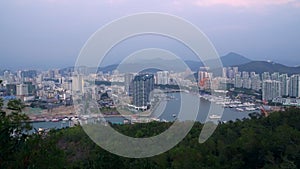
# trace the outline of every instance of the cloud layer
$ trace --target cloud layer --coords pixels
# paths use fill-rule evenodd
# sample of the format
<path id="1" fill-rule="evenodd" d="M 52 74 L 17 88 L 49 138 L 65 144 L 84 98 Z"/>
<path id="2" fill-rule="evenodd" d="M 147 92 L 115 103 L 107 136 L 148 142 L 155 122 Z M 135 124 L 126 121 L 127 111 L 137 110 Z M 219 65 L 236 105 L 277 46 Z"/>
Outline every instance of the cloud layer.
<path id="1" fill-rule="evenodd" d="M 295 0 L 198 0 L 197 2 L 196 0 L 196 5 L 204 6 L 221 5 L 226 5 L 236 7 L 260 7 L 276 5 L 284 5 L 289 4 L 287 5 L 297 6 L 299 5 L 299 1 Z"/>

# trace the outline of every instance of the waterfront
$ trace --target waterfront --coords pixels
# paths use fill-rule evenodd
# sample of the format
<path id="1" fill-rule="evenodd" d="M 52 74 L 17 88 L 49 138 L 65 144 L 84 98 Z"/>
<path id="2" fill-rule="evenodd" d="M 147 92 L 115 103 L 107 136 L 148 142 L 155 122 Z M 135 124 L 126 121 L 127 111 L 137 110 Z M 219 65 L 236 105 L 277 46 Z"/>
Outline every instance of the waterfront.
<path id="1" fill-rule="evenodd" d="M 196 99 L 200 99 L 199 105 L 199 109 L 198 113 L 197 118 L 196 120 L 202 123 L 203 123 L 207 120 L 209 111 L 211 104 L 213 104 L 215 112 L 211 112 L 216 115 L 220 115 L 221 117 L 220 121 L 227 121 L 239 119 L 248 118 L 248 114 L 252 112 L 258 112 L 256 111 L 244 111 L 242 112 L 238 111 L 234 108 L 223 108 L 222 105 L 217 104 L 203 98 L 202 97 L 200 98 L 196 95 L 191 95 L 191 94 L 187 97 L 185 97 L 185 100 L 181 103 L 184 104 L 191 104 L 192 100 Z M 175 99 L 168 100 L 165 110 L 158 118 L 162 120 L 171 121 L 173 121 L 178 115 L 180 107 L 181 100 L 180 97 L 180 93 L 174 93 L 171 95 L 175 97 Z M 224 109 L 223 114 L 221 111 Z M 194 105 L 190 105 L 188 106 L 192 106 Z M 187 119 L 189 118 L 188 116 Z"/>
<path id="2" fill-rule="evenodd" d="M 209 119 L 208 113 L 210 108 L 211 104 L 214 104 L 214 110 L 220 110 L 220 111 L 212 112 L 215 115 L 219 115 L 222 117 L 217 121 L 227 121 L 239 119 L 248 118 L 248 114 L 256 111 L 248 111 L 240 112 L 233 108 L 224 108 L 224 111 L 222 115 L 221 109 L 222 111 L 222 106 L 215 103 L 210 102 L 210 101 L 203 98 L 200 98 L 196 95 L 189 94 L 183 93 L 171 93 L 173 99 L 171 99 L 162 104 L 162 108 L 152 114 L 151 117 L 164 122 L 173 121 L 177 119 L 180 108 L 181 98 L 182 96 L 186 96 L 182 104 L 192 104 L 187 107 L 193 107 L 192 102 L 199 99 L 199 112 L 197 116 L 196 120 L 202 123 Z M 52 121 L 36 122 L 32 122 L 32 126 L 37 129 L 40 128 L 48 129 L 51 128 L 58 129 L 66 127 L 69 127 L 73 125 L 73 120 L 67 120 L 65 121 L 61 120 L 59 121 Z M 109 116 L 104 119 L 113 124 L 123 124 L 125 119 L 124 117 L 118 116 Z M 184 119 L 189 119 L 192 117 L 181 117 Z M 189 113 L 186 114 L 189 115 Z"/>

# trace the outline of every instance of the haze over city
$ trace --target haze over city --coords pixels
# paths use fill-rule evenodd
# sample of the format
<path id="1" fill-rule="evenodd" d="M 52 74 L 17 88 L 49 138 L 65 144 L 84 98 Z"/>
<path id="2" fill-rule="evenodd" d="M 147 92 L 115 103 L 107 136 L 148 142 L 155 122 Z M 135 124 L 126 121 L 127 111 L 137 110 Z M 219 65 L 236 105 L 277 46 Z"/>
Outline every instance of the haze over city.
<path id="1" fill-rule="evenodd" d="M 187 1 L 181 0 L 173 1 L 143 1 L 109 0 L 97 1 L 67 0 L 12 0 L 0 2 L 1 40 L 0 52 L 1 58 L 0 68 L 5 69 L 16 69 L 35 68 L 39 69 L 60 68 L 74 65 L 77 57 L 83 45 L 93 33 L 106 24 L 114 20 L 127 15 L 144 12 L 158 12 L 167 13 L 181 17 L 192 23 L 205 33 L 215 46 L 221 57 L 230 52 L 235 52 L 253 60 L 270 60 L 290 66 L 299 65 L 300 41 L 300 9 L 300 2 L 296 0 L 266 0 L 262 1 L 232 0 L 205 0 Z M 187 53 L 180 43 L 165 38 L 154 36 L 132 38 L 117 47 L 109 54 L 107 64 L 113 64 L 136 50 L 148 47 L 158 47 L 171 50 L 185 60 L 195 59 Z"/>
<path id="2" fill-rule="evenodd" d="M 300 169 L 300 4 L 300 0 L 109 0 L 0 0 L 0 169 L 29 168 L 58 168 L 157 169 L 234 169 L 280 169 L 285 168 Z"/>

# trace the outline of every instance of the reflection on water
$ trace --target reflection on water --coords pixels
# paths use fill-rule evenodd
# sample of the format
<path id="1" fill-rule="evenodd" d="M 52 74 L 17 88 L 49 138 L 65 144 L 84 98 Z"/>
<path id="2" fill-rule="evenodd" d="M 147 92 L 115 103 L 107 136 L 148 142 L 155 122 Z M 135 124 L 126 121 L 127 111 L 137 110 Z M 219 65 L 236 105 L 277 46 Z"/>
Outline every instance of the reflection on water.
<path id="1" fill-rule="evenodd" d="M 200 98 L 195 95 L 189 95 L 189 97 L 185 97 L 184 102 L 181 104 L 190 104 L 195 99 L 199 100 L 200 104 L 199 105 L 199 109 L 198 113 L 197 120 L 203 123 L 207 119 L 209 110 L 212 103 L 213 104 L 214 104 L 214 108 L 212 112 L 212 113 L 216 115 L 220 115 L 222 114 L 221 121 L 227 121 L 239 119 L 248 118 L 249 116 L 247 115 L 251 112 L 239 112 L 234 109 L 228 108 L 224 108 L 224 110 L 223 115 L 222 112 L 221 112 L 223 108 L 219 105 L 216 104 L 202 98 Z M 158 117 L 156 118 L 163 119 L 169 121 L 176 119 L 180 110 L 181 99 L 180 95 L 184 93 L 173 93 L 175 94 L 171 94 L 176 97 L 175 98 L 168 101 L 167 104 L 165 111 Z"/>
<path id="2" fill-rule="evenodd" d="M 203 123 L 208 118 L 208 114 L 211 104 L 214 104 L 214 108 L 212 113 L 215 115 L 222 115 L 221 119 L 216 120 L 227 121 L 246 118 L 250 117 L 247 115 L 251 112 L 239 112 L 234 109 L 228 108 L 224 108 L 223 115 L 221 111 L 223 109 L 221 106 L 199 97 L 195 95 L 188 94 L 182 93 L 172 93 L 172 99 L 165 101 L 167 103 L 163 103 L 161 108 L 159 105 L 156 111 L 152 113 L 152 117 L 158 118 L 162 121 L 173 121 L 177 119 L 180 110 L 181 104 L 185 104 L 186 107 L 190 107 L 195 109 L 196 102 L 199 101 L 199 110 L 196 120 Z M 63 121 L 53 122 L 33 122 L 32 124 L 33 128 L 49 128 L 58 129 L 62 128 L 69 127 L 72 121 Z M 123 124 L 125 118 L 121 117 L 106 117 L 105 119 L 110 122 L 114 124 Z M 179 118 L 186 120 L 193 119 L 193 112 L 189 112 Z M 181 103 L 181 97 L 184 97 L 184 102 Z"/>

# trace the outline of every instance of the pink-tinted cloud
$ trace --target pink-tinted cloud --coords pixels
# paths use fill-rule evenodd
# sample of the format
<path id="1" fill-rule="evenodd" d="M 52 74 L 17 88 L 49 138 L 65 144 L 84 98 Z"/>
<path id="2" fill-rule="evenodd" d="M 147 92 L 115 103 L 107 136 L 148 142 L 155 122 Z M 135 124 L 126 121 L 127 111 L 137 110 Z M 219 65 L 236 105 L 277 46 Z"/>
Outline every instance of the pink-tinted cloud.
<path id="1" fill-rule="evenodd" d="M 299 2 L 295 2 L 294 5 L 295 6 L 299 8 L 300 8 L 300 0 Z"/>
<path id="2" fill-rule="evenodd" d="M 225 5 L 235 7 L 260 7 L 276 5 L 282 5 L 289 4 L 295 6 L 299 4 L 299 1 L 297 0 L 197 0 L 193 1 L 194 4 L 200 6 L 208 6 L 221 5 Z"/>
<path id="3" fill-rule="evenodd" d="M 300 1 L 298 0 L 167 0 L 163 1 L 158 4 L 156 0 L 154 0 L 152 4 L 157 4 L 157 6 L 164 4 L 167 6 L 171 6 L 179 9 L 183 8 L 187 6 L 202 6 L 206 7 L 219 5 L 224 5 L 234 7 L 261 7 L 279 5 L 288 5 L 286 4 L 296 7 L 300 7 Z M 35 2 L 56 3 L 79 3 L 77 2 L 84 3 L 109 4 L 112 5 L 119 5 L 131 3 L 132 4 L 144 4 L 139 0 L 91 0 L 87 1 L 83 0 L 15 0 L 22 3 Z"/>

